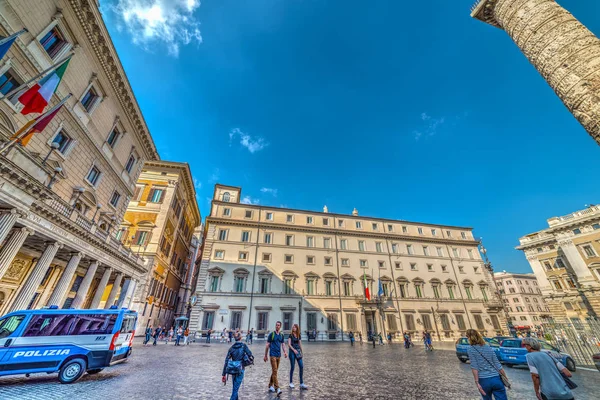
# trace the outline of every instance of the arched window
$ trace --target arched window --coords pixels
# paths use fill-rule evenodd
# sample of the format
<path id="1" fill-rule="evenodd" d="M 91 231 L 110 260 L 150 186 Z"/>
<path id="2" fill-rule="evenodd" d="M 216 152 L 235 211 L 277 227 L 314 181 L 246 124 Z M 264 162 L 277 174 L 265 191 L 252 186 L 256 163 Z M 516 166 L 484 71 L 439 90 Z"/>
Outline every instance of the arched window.
<path id="1" fill-rule="evenodd" d="M 223 202 L 230 202 L 230 193 L 228 192 L 224 192 L 222 196 Z"/>

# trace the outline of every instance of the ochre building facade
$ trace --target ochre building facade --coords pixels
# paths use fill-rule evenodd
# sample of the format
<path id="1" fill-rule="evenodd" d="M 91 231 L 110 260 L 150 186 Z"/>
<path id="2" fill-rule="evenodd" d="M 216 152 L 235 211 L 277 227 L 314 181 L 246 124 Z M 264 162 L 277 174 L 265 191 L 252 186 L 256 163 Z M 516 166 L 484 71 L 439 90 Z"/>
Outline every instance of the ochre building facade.
<path id="1" fill-rule="evenodd" d="M 198 300 L 192 310 L 190 325 L 192 330 L 206 334 L 207 330 L 240 329 L 245 331 L 253 328 L 258 339 L 274 328 L 276 320 L 282 321 L 284 333 L 295 323 L 300 324 L 303 335 L 314 332 L 323 340 L 345 340 L 349 331 L 360 332 L 365 339 L 368 331 L 397 335 L 406 330 L 416 336 L 426 329 L 442 340 L 453 340 L 472 327 L 487 335 L 501 334 L 506 328 L 502 306 L 494 291 L 492 277 L 484 265 L 478 250 L 479 241 L 474 238 L 470 228 L 428 224 L 359 216 L 355 209 L 351 215 L 329 213 L 326 207 L 320 212 L 241 204 L 241 188 L 216 184 L 209 214 L 205 222 L 205 234 L 196 295 Z M 364 283 L 365 279 L 373 297 L 370 301 L 365 298 Z M 383 296 L 378 296 L 380 280 Z"/>

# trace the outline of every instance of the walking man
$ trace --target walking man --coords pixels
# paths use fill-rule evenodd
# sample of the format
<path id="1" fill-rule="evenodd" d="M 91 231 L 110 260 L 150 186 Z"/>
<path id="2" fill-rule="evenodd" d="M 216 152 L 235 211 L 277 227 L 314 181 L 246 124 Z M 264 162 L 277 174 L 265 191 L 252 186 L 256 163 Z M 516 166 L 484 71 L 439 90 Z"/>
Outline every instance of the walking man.
<path id="1" fill-rule="evenodd" d="M 208 329 L 207 333 L 206 342 L 208 345 L 210 342 L 212 331 L 211 329 Z"/>
<path id="2" fill-rule="evenodd" d="M 177 327 L 176 336 L 175 346 L 180 346 L 180 342 L 183 335 L 183 330 L 182 326 Z"/>
<path id="3" fill-rule="evenodd" d="M 354 334 L 351 330 L 348 334 L 348 336 L 350 340 L 351 346 L 354 346 L 354 342 L 355 338 L 354 339 Z"/>
<path id="4" fill-rule="evenodd" d="M 226 357 L 222 375 L 222 382 L 226 384 L 226 377 L 227 373 L 232 374 L 233 380 L 233 385 L 232 394 L 229 400 L 238 400 L 238 392 L 243 380 L 244 376 L 245 365 L 243 364 L 244 355 L 247 355 L 249 360 L 253 360 L 253 356 L 247 345 L 241 342 L 242 337 L 241 333 L 236 332 L 234 337 L 235 339 L 235 344 L 230 347 Z M 235 367 L 236 371 L 231 371 L 230 369 Z M 231 366 L 229 365 L 231 360 L 233 362 Z"/>
<path id="5" fill-rule="evenodd" d="M 157 340 L 158 340 L 160 335 L 161 335 L 162 330 L 160 325 L 155 329 L 154 336 L 153 346 L 156 346 L 157 344 Z"/>
<path id="6" fill-rule="evenodd" d="M 360 344 L 362 345 L 363 343 L 362 333 L 360 331 L 358 332 Z"/>
<path id="7" fill-rule="evenodd" d="M 275 331 L 269 334 L 265 350 L 264 361 L 265 363 L 269 359 L 268 354 L 270 357 L 272 372 L 269 383 L 269 392 L 276 392 L 278 396 L 282 393 L 278 381 L 278 370 L 280 362 L 281 354 L 283 352 L 285 358 L 287 358 L 287 353 L 284 342 L 285 341 L 284 336 L 280 331 L 281 327 L 281 322 L 277 320 Z"/>
<path id="8" fill-rule="evenodd" d="M 143 343 L 144 346 L 147 346 L 149 341 L 152 336 L 153 330 L 152 324 L 151 324 L 146 328 L 145 333 L 145 339 Z"/>

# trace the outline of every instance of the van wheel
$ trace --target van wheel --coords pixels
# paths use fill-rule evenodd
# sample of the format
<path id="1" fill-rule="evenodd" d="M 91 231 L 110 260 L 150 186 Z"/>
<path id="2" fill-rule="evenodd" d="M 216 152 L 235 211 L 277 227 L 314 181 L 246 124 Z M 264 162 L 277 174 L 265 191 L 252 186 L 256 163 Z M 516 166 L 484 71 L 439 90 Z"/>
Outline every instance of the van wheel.
<path id="1" fill-rule="evenodd" d="M 92 375 L 95 374 L 96 374 L 102 371 L 103 369 L 104 368 L 100 368 L 96 369 L 91 369 L 87 370 L 87 373 Z"/>
<path id="2" fill-rule="evenodd" d="M 568 358 L 566 362 L 566 367 L 569 371 L 574 372 L 576 371 L 576 365 L 574 361 L 570 358 Z"/>
<path id="3" fill-rule="evenodd" d="M 460 358 L 462 359 L 458 359 L 463 363 L 467 363 L 468 360 L 464 359 Z"/>
<path id="4" fill-rule="evenodd" d="M 73 383 L 79 379 L 84 373 L 86 369 L 86 361 L 81 358 L 76 358 L 68 361 L 60 368 L 58 377 L 60 382 L 64 384 L 68 384 Z"/>

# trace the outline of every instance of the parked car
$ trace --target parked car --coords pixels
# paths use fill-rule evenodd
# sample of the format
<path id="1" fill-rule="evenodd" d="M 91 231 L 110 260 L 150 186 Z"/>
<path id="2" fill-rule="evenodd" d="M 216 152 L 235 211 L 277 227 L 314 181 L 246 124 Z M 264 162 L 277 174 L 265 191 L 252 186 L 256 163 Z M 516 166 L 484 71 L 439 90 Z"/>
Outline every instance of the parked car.
<path id="1" fill-rule="evenodd" d="M 527 349 L 522 345 L 523 338 L 512 338 L 508 339 L 504 339 L 500 344 L 499 353 L 499 358 L 507 367 L 511 367 L 515 365 L 526 365 L 527 363 L 526 359 Z M 574 372 L 576 369 L 576 365 L 571 355 L 562 352 L 555 347 L 544 341 L 539 340 L 542 352 L 546 352 L 567 367 L 570 371 Z"/>
<path id="2" fill-rule="evenodd" d="M 469 362 L 468 349 L 470 346 L 468 339 L 466 337 L 462 337 L 456 340 L 456 354 L 458 358 L 461 362 L 466 363 L 468 360 Z M 499 358 L 499 353 L 500 343 L 494 338 L 484 338 L 485 341 L 493 348 L 495 353 Z"/>
<path id="3" fill-rule="evenodd" d="M 592 356 L 594 362 L 597 369 L 600 371 L 600 353 L 597 353 Z"/>

